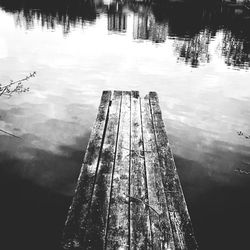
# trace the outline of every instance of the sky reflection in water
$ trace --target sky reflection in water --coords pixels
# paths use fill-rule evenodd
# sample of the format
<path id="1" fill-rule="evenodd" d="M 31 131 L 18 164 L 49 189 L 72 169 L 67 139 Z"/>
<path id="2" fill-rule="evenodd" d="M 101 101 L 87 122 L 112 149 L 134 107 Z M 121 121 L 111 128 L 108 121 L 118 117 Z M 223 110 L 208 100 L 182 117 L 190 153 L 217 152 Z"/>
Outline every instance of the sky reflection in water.
<path id="1" fill-rule="evenodd" d="M 240 168 L 250 172 L 250 140 L 236 134 L 240 130 L 249 135 L 250 99 L 249 71 L 250 57 L 250 33 L 246 28 L 249 23 L 244 13 L 236 14 L 229 8 L 220 9 L 216 6 L 196 7 L 180 4 L 168 4 L 170 5 L 133 3 L 107 5 L 101 1 L 97 2 L 60 1 L 60 5 L 46 1 L 0 1 L 0 83 L 7 82 L 11 79 L 19 79 L 30 72 L 37 71 L 37 76 L 24 85 L 31 87 L 31 92 L 9 98 L 0 97 L 0 128 L 24 138 L 20 140 L 0 133 L 0 151 L 2 194 L 12 207 L 16 203 L 9 197 L 19 197 L 19 211 L 36 220 L 39 214 L 47 223 L 38 222 L 40 229 L 34 232 L 29 229 L 35 226 L 30 221 L 19 237 L 21 246 L 26 244 L 26 249 L 34 249 L 32 244 L 40 240 L 39 233 L 43 233 L 48 226 L 52 228 L 50 234 L 45 234 L 44 243 L 35 249 L 56 249 L 65 216 L 79 171 L 92 124 L 95 118 L 102 90 L 106 89 L 139 90 L 143 95 L 152 90 L 158 92 L 165 122 L 176 159 L 178 169 L 198 240 L 202 249 L 244 249 L 247 239 L 245 226 L 249 224 L 249 202 L 247 198 L 250 190 L 249 175 L 240 174 L 234 170 Z M 13 233 L 14 221 L 25 222 L 18 216 L 2 224 L 11 226 L 8 231 L 5 227 L 6 243 Z M 38 207 L 34 207 L 38 198 L 30 190 L 39 190 L 42 206 L 48 206 L 52 212 L 41 212 Z M 34 239 L 28 245 L 22 235 L 30 232 Z M 11 243 L 8 249 L 14 249 L 15 243 Z M 55 207 L 61 211 L 56 216 Z M 11 187 L 6 195 L 6 189 Z"/>

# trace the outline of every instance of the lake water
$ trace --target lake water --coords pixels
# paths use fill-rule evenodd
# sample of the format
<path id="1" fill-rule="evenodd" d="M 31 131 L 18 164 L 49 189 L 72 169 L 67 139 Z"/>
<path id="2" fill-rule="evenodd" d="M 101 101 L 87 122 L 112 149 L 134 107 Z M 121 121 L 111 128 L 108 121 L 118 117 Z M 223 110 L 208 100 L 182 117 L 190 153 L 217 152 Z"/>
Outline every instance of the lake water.
<path id="1" fill-rule="evenodd" d="M 0 129 L 21 137 L 21 140 L 0 131 L 0 184 L 1 204 L 0 213 L 1 227 L 1 244 L 6 249 L 32 249 L 54 250 L 59 249 L 59 243 L 63 226 L 79 172 L 92 125 L 94 121 L 102 90 L 139 90 L 142 96 L 149 91 L 158 92 L 164 119 L 198 243 L 201 249 L 249 249 L 250 198 L 250 139 L 245 138 L 250 134 L 250 47 L 249 12 L 245 9 L 229 7 L 214 3 L 209 5 L 177 2 L 165 4 L 161 2 L 148 3 L 128 1 L 122 2 L 66 0 L 60 1 L 0 0 L 0 83 L 4 84 L 24 77 L 35 70 L 37 76 L 24 83 L 24 87 L 30 87 L 30 92 L 10 96 L 0 96 Z"/>

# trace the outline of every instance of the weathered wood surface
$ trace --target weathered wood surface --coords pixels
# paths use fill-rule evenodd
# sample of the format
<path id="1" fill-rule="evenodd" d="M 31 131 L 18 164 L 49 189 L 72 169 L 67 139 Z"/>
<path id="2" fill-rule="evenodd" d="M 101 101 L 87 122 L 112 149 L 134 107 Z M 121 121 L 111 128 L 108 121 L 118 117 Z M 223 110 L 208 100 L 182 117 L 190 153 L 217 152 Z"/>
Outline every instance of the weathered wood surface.
<path id="1" fill-rule="evenodd" d="M 186 204 L 182 190 L 180 181 L 177 172 L 172 152 L 170 147 L 165 128 L 157 95 L 154 91 L 149 93 L 150 104 L 152 111 L 152 121 L 153 121 L 156 138 L 156 142 L 158 149 L 159 157 L 161 166 L 162 180 L 164 186 L 167 202 L 170 219 L 172 226 L 172 230 L 175 242 L 176 249 L 197 249 L 197 244 L 195 240 L 191 223 Z"/>
<path id="2" fill-rule="evenodd" d="M 164 188 L 162 180 L 160 165 L 155 136 L 150 107 L 149 98 L 146 96 L 142 101 L 142 124 L 143 130 L 144 152 L 146 170 L 148 195 L 148 201 L 149 205 L 151 226 L 152 238 L 152 243 L 153 249 L 175 249 L 174 244 L 168 212 L 166 197 L 164 192 Z"/>
<path id="3" fill-rule="evenodd" d="M 124 248 L 128 248 L 129 244 L 128 240 L 129 238 L 129 222 L 128 218 L 129 210 L 129 205 L 127 201 L 127 198 L 129 194 L 129 186 L 130 150 L 130 100 L 131 102 L 130 92 L 122 92 L 122 102 L 120 114 L 120 121 L 118 133 L 116 155 L 114 169 L 113 169 L 111 197 L 109 211 L 109 216 L 107 226 L 108 229 L 106 243 L 106 249 L 115 249 L 120 247 Z"/>
<path id="4" fill-rule="evenodd" d="M 82 246 L 83 242 L 83 237 L 82 237 L 85 233 L 85 222 L 87 218 L 89 206 L 92 198 L 92 191 L 94 186 L 96 174 L 100 158 L 100 152 L 102 147 L 107 119 L 111 97 L 111 91 L 104 91 L 102 95 L 101 102 L 98 111 L 97 117 L 91 133 L 80 174 L 78 180 L 78 182 L 72 204 L 69 209 L 67 220 L 65 226 L 63 238 L 63 244 L 65 249 L 73 249 Z"/>
<path id="5" fill-rule="evenodd" d="M 86 232 L 84 236 L 84 243 L 85 249 L 104 249 L 105 245 L 105 241 L 107 230 L 108 215 L 109 211 L 110 197 L 112 181 L 113 169 L 115 164 L 117 139 L 119 128 L 120 111 L 121 107 L 121 101 L 122 93 L 119 91 L 115 91 L 112 100 L 112 105 L 110 106 L 109 113 L 103 146 L 102 146 L 100 163 L 96 171 L 96 175 L 95 184 L 94 184 L 91 203 L 89 209 L 88 217 L 85 223 L 87 228 Z"/>
<path id="6" fill-rule="evenodd" d="M 141 105 L 140 101 L 139 92 L 136 91 L 132 91 L 131 106 L 131 160 L 130 183 L 130 192 L 129 196 L 130 208 L 130 245 L 131 249 L 150 249 L 151 245 L 151 233 L 149 211 L 147 204 L 148 202 L 148 196 L 146 174 L 146 169 L 144 163 L 144 154 L 141 117 Z"/>
<path id="7" fill-rule="evenodd" d="M 104 91 L 102 97 L 96 121 L 93 127 L 72 204 L 66 222 L 62 243 L 64 249 L 91 249 L 95 250 L 110 249 L 188 249 L 193 250 L 198 249 L 181 186 L 163 122 L 157 94 L 151 91 L 145 98 L 140 98 L 138 91 L 114 91 L 113 96 L 110 91 Z"/>

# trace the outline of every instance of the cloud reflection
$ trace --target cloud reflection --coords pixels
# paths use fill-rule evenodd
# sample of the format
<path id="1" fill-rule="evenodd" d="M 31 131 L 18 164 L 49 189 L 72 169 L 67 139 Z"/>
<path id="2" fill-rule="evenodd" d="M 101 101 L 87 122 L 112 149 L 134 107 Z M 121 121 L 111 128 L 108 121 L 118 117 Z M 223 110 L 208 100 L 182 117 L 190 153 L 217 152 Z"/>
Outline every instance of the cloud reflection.
<path id="1" fill-rule="evenodd" d="M 80 169 L 84 154 L 84 150 L 88 142 L 89 134 L 87 134 L 83 137 L 77 138 L 74 145 L 62 145 L 57 149 L 61 152 L 58 153 L 48 150 L 38 148 L 33 145 L 34 137 L 30 135 L 24 136 L 24 140 L 17 140 L 5 135 L 0 136 L 1 143 L 0 152 L 0 159 L 1 171 L 5 172 L 5 174 L 11 174 L 17 178 L 30 181 L 36 185 L 46 188 L 54 192 L 61 193 L 65 195 L 71 196 L 73 192 Z"/>

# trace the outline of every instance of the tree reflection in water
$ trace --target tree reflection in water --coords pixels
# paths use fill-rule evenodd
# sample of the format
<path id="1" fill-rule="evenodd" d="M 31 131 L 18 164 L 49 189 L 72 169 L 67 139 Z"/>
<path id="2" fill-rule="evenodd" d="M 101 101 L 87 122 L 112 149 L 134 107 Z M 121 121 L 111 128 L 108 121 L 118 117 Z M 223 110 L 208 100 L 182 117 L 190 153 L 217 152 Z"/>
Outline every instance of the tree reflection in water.
<path id="1" fill-rule="evenodd" d="M 192 67 L 197 67 L 202 63 L 209 63 L 210 59 L 209 49 L 209 45 L 211 40 L 211 33 L 208 29 L 204 29 L 206 30 L 200 32 L 192 38 L 191 39 L 179 40 L 175 40 L 174 44 L 175 50 L 178 56 L 178 59 L 183 60 L 187 63 L 191 64 Z"/>
<path id="2" fill-rule="evenodd" d="M 223 34 L 222 53 L 225 58 L 225 63 L 229 66 L 233 66 L 239 68 L 244 68 L 246 69 L 250 67 L 250 45 L 249 40 L 240 39 L 240 38 L 235 35 L 232 31 L 228 30 L 225 30 Z"/>
<path id="3" fill-rule="evenodd" d="M 9 11 L 15 13 L 15 17 L 16 25 L 30 29 L 34 28 L 35 23 L 37 23 L 43 27 L 49 29 L 55 29 L 57 25 L 62 26 L 64 34 L 68 34 L 72 28 L 73 28 L 77 25 L 81 25 L 83 26 L 86 21 L 92 22 L 96 19 L 97 15 L 97 11 L 102 4 L 102 0 L 99 4 L 99 0 L 73 0 L 42 0 L 22 0 L 18 1 L 14 0 L 0 0 L 0 6 L 2 6 L 4 10 Z"/>
<path id="4" fill-rule="evenodd" d="M 84 26 L 85 22 L 94 22 L 100 14 L 107 14 L 107 28 L 110 32 L 121 33 L 126 33 L 128 24 L 128 15 L 133 15 L 133 38 L 137 40 L 149 40 L 155 43 L 163 43 L 169 38 L 174 38 L 173 48 L 178 60 L 183 61 L 193 67 L 197 67 L 202 64 L 210 62 L 209 46 L 218 31 L 223 31 L 223 36 L 221 50 L 221 55 L 225 57 L 225 63 L 229 66 L 240 68 L 248 69 L 250 65 L 250 30 L 245 28 L 242 32 L 242 27 L 249 27 L 250 11 L 238 11 L 227 5 L 222 5 L 218 2 L 208 3 L 188 2 L 155 1 L 151 2 L 145 1 L 113 1 L 106 5 L 103 0 L 55 0 L 51 1 L 47 0 L 22 0 L 18 1 L 14 0 L 0 0 L 0 5 L 5 10 L 14 13 L 16 25 L 28 29 L 32 29 L 36 23 L 48 29 L 55 29 L 57 25 L 62 26 L 64 34 L 70 33 L 71 29 L 78 25 Z"/>

